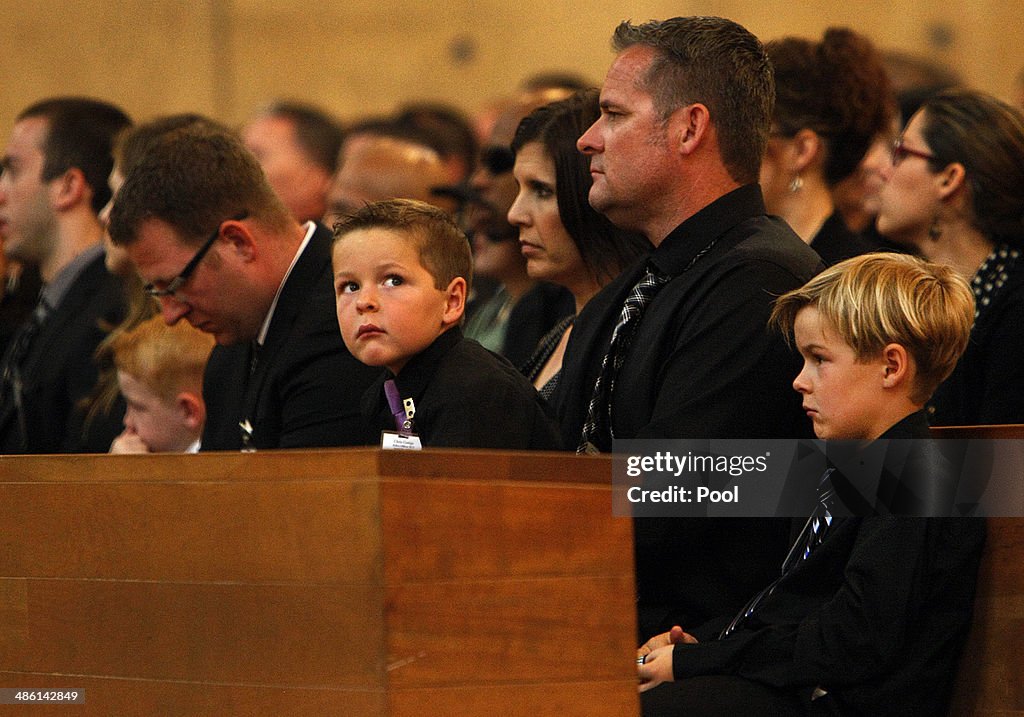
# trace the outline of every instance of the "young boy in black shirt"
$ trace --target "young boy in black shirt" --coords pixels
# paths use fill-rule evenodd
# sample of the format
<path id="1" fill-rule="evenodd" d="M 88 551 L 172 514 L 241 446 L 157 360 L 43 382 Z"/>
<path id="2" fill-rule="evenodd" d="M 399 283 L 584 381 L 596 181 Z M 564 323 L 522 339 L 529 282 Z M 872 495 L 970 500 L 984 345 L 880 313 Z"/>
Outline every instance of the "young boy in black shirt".
<path id="1" fill-rule="evenodd" d="M 977 570 L 986 531 L 982 519 L 946 517 L 899 517 L 894 514 L 945 515 L 942 500 L 929 508 L 907 500 L 861 517 L 835 517 L 827 490 L 799 533 L 777 579 L 756 594 L 730 622 L 687 627 L 655 636 L 639 649 L 637 658 L 644 717 L 735 715 L 945 715 L 957 662 L 970 625 Z M 771 321 L 792 335 L 805 364 L 794 383 L 819 438 L 869 443 L 879 439 L 914 439 L 912 459 L 920 465 L 940 461 L 922 409 L 937 385 L 949 375 L 967 344 L 974 315 L 970 287 L 951 269 L 899 254 L 867 254 L 839 263 L 777 300 Z"/>
<path id="2" fill-rule="evenodd" d="M 372 429 L 381 433 L 382 447 L 467 447 L 546 450 L 559 448 L 557 428 L 533 386 L 507 361 L 462 336 L 460 328 L 472 276 L 472 259 L 467 239 L 445 212 L 421 202 L 395 199 L 368 205 L 336 224 L 332 254 L 338 319 L 343 339 L 352 354 L 366 365 L 386 367 L 387 372 L 364 396 L 362 410 Z"/>

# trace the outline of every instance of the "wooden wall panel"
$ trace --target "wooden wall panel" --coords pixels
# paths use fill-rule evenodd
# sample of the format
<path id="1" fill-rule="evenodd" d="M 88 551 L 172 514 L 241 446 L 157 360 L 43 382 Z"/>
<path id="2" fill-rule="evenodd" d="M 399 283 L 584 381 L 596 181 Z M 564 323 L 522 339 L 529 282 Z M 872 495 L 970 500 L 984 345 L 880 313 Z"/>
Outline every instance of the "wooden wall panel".
<path id="1" fill-rule="evenodd" d="M 0 664 L 5 670 L 34 673 L 58 672 L 63 674 L 206 683 L 249 684 L 312 688 L 329 687 L 379 689 L 383 676 L 383 662 L 368 658 L 383 638 L 378 586 L 248 585 L 229 583 L 195 583 L 24 579 L 26 606 L 20 620 L 0 625 L 0 633 L 15 630 L 17 637 L 3 637 Z"/>
<path id="2" fill-rule="evenodd" d="M 561 685 L 539 684 L 519 684 L 504 686 L 491 685 L 457 688 L 396 690 L 389 693 L 389 714 L 393 717 L 420 717 L 425 714 L 465 717 L 493 717 L 500 714 L 504 717 L 591 717 L 597 708 L 610 715 L 639 715 L 639 701 L 635 692 L 623 691 L 619 682 L 588 682 Z"/>
<path id="3" fill-rule="evenodd" d="M 989 520 L 988 541 L 979 574 L 979 586 L 971 635 L 962 660 L 955 690 L 952 715 L 973 715 L 977 717 L 1024 717 L 1024 656 L 1021 652 L 1024 634 L 1024 518 L 997 518 Z"/>
<path id="4" fill-rule="evenodd" d="M 333 583 L 379 581 L 377 486 L 357 481 L 342 483 L 291 481 L 272 483 L 207 482 L 171 483 L 143 481 L 102 483 L 85 492 L 80 483 L 25 483 L 7 486 L 0 512 L 0 525 L 11 526 L 0 533 L 0 574 L 63 578 L 195 581 L 213 580 Z M 244 513 L 236 509 L 241 500 L 248 504 Z M 96 521 L 96 513 L 107 514 L 103 522 Z"/>
<path id="5" fill-rule="evenodd" d="M 0 89 L 0 135 L 6 137 L 16 113 L 34 99 L 51 94 L 88 93 L 116 100 L 138 118 L 185 110 L 204 112 L 229 123 L 240 123 L 260 105 L 279 95 L 314 100 L 346 118 L 389 111 L 408 99 L 443 99 L 470 111 L 513 89 L 526 75 L 560 68 L 578 72 L 599 83 L 611 59 L 608 42 L 613 27 L 628 16 L 637 21 L 683 14 L 716 14 L 732 17 L 766 40 L 788 34 L 819 36 L 828 25 L 847 24 L 866 33 L 880 45 L 921 53 L 959 69 L 968 82 L 1005 98 L 1013 95 L 1014 76 L 1024 64 L 1024 12 L 1018 4 L 986 0 L 937 0 L 927 4 L 880 0 L 795 3 L 778 0 L 639 0 L 626 6 L 613 0 L 596 0 L 591 3 L 481 0 L 441 4 L 395 0 L 333 0 L 312 6 L 298 0 L 207 0 L 185 4 L 174 0 L 83 0 L 79 2 L 0 0 L 0 66 L 5 70 Z"/>
<path id="6" fill-rule="evenodd" d="M 186 456 L 0 456 L 0 686 L 87 688 L 87 715 L 212 714 L 274 714 L 419 715 L 481 714 L 499 704 L 503 714 L 628 715 L 637 713 L 633 658 L 635 633 L 631 522 L 610 516 L 610 459 L 580 460 L 568 455 L 435 451 L 398 455 L 359 449 Z M 63 714 L 78 707 L 43 708 L 41 714 Z"/>

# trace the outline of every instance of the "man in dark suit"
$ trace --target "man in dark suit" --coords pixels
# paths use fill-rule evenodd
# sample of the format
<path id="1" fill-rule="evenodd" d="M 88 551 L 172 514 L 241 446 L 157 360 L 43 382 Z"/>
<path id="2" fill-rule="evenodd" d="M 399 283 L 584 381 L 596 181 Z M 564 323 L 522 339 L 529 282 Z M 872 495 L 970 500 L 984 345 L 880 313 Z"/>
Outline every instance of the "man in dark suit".
<path id="1" fill-rule="evenodd" d="M 110 234 L 115 244 L 124 245 L 151 295 L 160 299 L 162 315 L 169 324 L 185 319 L 217 340 L 205 373 L 204 392 L 208 413 L 201 450 L 226 450 L 356 445 L 368 442 L 359 413 L 359 399 L 378 373 L 355 360 L 344 347 L 336 321 L 330 256 L 331 232 L 315 223 L 299 224 L 272 191 L 258 163 L 234 135 L 216 128 L 190 128 L 166 134 L 127 175 L 111 211 Z"/>
<path id="2" fill-rule="evenodd" d="M 92 354 L 107 330 L 123 316 L 124 298 L 120 281 L 105 270 L 102 243 L 103 230 L 97 214 L 109 199 L 108 176 L 112 167 L 111 148 L 114 136 L 131 123 L 122 111 L 106 103 L 84 98 L 54 98 L 37 103 L 19 114 L 2 160 L 3 175 L 0 179 L 0 229 L 7 257 L 37 268 L 44 284 L 37 307 L 11 340 L 0 368 L 0 453 L 105 452 L 120 429 L 121 415 L 97 417 L 86 441 L 79 404 L 92 390 L 98 377 Z"/>
<path id="3" fill-rule="evenodd" d="M 770 64 L 758 39 L 737 24 L 718 18 L 678 18 L 637 26 L 623 22 L 612 40 L 619 53 L 608 72 L 600 94 L 601 116 L 578 141 L 578 148 L 591 157 L 590 203 L 620 227 L 643 233 L 655 249 L 606 287 L 580 313 L 570 338 L 555 399 L 563 426 L 563 442 L 585 451 L 611 451 L 612 439 L 802 437 L 811 429 L 789 384 L 798 367 L 797 358 L 766 327 L 773 297 L 804 284 L 818 269 L 820 260 L 783 221 L 767 216 L 757 179 L 767 140 L 774 90 Z M 737 610 L 746 596 L 774 575 L 787 547 L 788 529 L 785 521 L 717 519 L 644 519 L 636 521 L 636 564 L 640 639 L 678 624 L 698 625 L 718 614 Z M 626 305 L 633 319 L 619 326 Z"/>

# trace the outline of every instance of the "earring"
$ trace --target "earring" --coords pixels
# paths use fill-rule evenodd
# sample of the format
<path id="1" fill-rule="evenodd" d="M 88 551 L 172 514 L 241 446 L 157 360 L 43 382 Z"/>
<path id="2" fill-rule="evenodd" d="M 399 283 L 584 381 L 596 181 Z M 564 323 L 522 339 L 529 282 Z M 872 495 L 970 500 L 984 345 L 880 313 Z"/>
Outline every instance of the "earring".
<path id="1" fill-rule="evenodd" d="M 935 240 L 939 238 L 942 234 L 942 228 L 937 213 L 933 218 L 933 219 L 928 229 L 928 235 L 930 239 Z"/>
<path id="2" fill-rule="evenodd" d="M 800 175 L 796 175 L 791 181 L 788 186 L 789 192 L 794 193 L 798 192 L 803 186 L 803 181 Z"/>

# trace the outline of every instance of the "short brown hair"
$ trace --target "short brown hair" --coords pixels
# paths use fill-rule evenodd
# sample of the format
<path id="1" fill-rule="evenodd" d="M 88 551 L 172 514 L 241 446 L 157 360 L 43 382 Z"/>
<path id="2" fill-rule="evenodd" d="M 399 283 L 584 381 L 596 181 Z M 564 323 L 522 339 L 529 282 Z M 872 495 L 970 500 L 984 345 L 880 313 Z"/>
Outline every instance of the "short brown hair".
<path id="1" fill-rule="evenodd" d="M 154 140 L 126 175 L 111 212 L 109 232 L 114 244 L 128 245 L 135 241 L 140 224 L 146 220 L 157 219 L 165 222 L 181 235 L 183 241 L 198 245 L 223 221 L 243 215 L 256 219 L 277 230 L 283 230 L 287 227 L 290 215 L 269 185 L 258 162 L 234 133 L 208 123 L 199 123 L 169 131 Z"/>
<path id="2" fill-rule="evenodd" d="M 106 102 L 84 97 L 55 97 L 35 103 L 20 113 L 17 119 L 44 118 L 48 125 L 42 148 L 44 160 L 41 176 L 42 181 L 51 181 L 72 168 L 78 168 L 92 192 L 91 206 L 94 213 L 99 213 L 110 199 L 108 180 L 113 165 L 112 146 L 116 136 L 132 123 L 122 110 Z"/>
<path id="3" fill-rule="evenodd" d="M 445 291 L 453 279 L 461 277 L 466 280 L 468 291 L 472 283 L 472 256 L 467 238 L 447 212 L 421 201 L 405 199 L 392 199 L 369 204 L 346 216 L 334 225 L 335 242 L 342 240 L 344 236 L 356 230 L 378 228 L 389 229 L 406 234 L 416 242 L 421 262 L 433 277 L 435 288 Z"/>
<path id="4" fill-rule="evenodd" d="M 160 316 L 154 316 L 135 327 L 116 336 L 111 343 L 114 364 L 117 370 L 131 375 L 166 402 L 172 401 L 182 391 L 201 392 L 204 369 L 214 344 L 213 337 L 181 321 L 169 327 Z"/>
<path id="5" fill-rule="evenodd" d="M 799 288 L 782 295 L 775 303 L 769 323 L 790 338 L 798 311 L 808 306 L 815 307 L 823 319 L 855 352 L 859 360 L 878 356 L 888 343 L 902 345 L 914 359 L 917 375 L 912 400 L 923 405 L 939 384 L 949 376 L 967 345 L 974 317 L 974 296 L 966 281 L 948 266 L 931 263 L 912 256 L 892 253 L 871 253 L 852 258 L 830 267 Z"/>
<path id="6" fill-rule="evenodd" d="M 640 86 L 652 96 L 655 107 L 664 121 L 679 108 L 694 103 L 705 104 L 718 134 L 722 162 L 734 180 L 743 184 L 757 181 L 767 142 L 775 94 L 773 70 L 761 42 L 741 25 L 721 17 L 678 17 L 636 25 L 626 20 L 616 28 L 611 42 L 618 53 L 634 45 L 649 46 L 657 52 Z"/>

